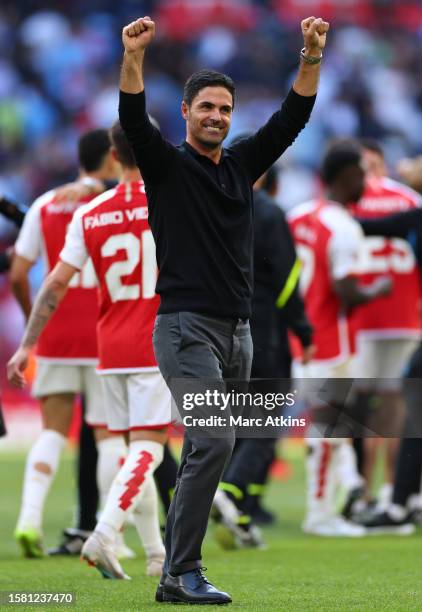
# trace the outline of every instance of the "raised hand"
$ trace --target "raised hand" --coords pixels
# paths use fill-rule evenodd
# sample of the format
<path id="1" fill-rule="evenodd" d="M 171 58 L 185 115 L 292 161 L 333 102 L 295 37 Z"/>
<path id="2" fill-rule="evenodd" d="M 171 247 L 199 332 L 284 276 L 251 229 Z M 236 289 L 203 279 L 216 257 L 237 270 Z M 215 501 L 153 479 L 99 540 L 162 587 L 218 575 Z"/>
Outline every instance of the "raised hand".
<path id="1" fill-rule="evenodd" d="M 144 51 L 151 42 L 155 34 L 155 24 L 148 15 L 132 22 L 123 28 L 122 35 L 122 40 L 124 47 L 126 53 L 135 53 Z"/>
<path id="2" fill-rule="evenodd" d="M 322 18 L 316 18 L 312 16 L 302 21 L 301 24 L 302 33 L 304 38 L 304 46 L 307 52 L 320 51 L 325 47 L 326 41 L 326 35 L 329 29 L 329 23 L 322 20 Z"/>

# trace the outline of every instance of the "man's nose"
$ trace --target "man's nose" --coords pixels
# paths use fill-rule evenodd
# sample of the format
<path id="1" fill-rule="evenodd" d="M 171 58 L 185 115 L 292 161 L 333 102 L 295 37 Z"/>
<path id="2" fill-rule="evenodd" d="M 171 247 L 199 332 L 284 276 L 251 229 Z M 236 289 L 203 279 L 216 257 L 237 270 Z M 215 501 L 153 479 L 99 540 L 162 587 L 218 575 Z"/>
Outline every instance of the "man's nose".
<path id="1" fill-rule="evenodd" d="M 211 113 L 210 118 L 215 122 L 220 122 L 221 120 L 221 115 L 219 110 L 217 109 L 213 109 L 213 110 Z"/>

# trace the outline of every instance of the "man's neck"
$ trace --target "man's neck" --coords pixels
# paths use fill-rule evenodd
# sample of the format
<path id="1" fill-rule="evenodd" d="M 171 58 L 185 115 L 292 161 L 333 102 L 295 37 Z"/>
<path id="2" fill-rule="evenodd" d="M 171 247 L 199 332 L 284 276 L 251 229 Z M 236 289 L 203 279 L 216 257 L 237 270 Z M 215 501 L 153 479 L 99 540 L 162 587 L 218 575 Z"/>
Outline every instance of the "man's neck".
<path id="1" fill-rule="evenodd" d="M 186 142 L 199 153 L 199 154 L 209 158 L 213 163 L 218 164 L 221 158 L 222 151 L 222 147 L 223 146 L 219 145 L 212 149 L 210 149 L 202 144 L 196 140 L 194 140 L 188 135 L 186 138 Z"/>
<path id="2" fill-rule="evenodd" d="M 327 190 L 326 196 L 328 201 L 329 200 L 337 203 L 340 205 L 345 208 L 349 202 L 344 200 L 344 197 L 340 193 L 335 190 Z"/>
<path id="3" fill-rule="evenodd" d="M 142 176 L 137 168 L 127 168 L 123 167 L 122 169 L 122 173 L 120 178 L 120 182 L 127 182 L 125 183 L 133 182 L 137 182 L 142 180 Z"/>

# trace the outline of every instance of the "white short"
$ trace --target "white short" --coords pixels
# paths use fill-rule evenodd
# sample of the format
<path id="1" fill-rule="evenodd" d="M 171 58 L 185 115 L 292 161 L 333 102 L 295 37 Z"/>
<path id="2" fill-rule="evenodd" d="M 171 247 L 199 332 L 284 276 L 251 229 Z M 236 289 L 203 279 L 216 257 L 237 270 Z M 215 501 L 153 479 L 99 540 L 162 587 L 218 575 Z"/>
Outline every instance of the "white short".
<path id="1" fill-rule="evenodd" d="M 354 360 L 352 357 L 337 363 L 330 361 L 312 361 L 308 364 L 304 365 L 295 360 L 292 365 L 292 377 L 294 381 L 294 388 L 298 390 L 300 397 L 307 402 L 310 406 L 317 407 L 333 400 L 337 403 L 343 404 L 349 396 L 352 388 L 350 383 L 344 383 L 342 379 L 349 379 L 354 378 Z M 337 383 L 324 384 L 327 379 L 335 380 L 339 379 Z"/>
<path id="2" fill-rule="evenodd" d="M 374 338 L 362 333 L 357 336 L 356 377 L 360 379 L 373 379 L 370 381 L 363 381 L 359 383 L 359 388 L 367 390 L 390 391 L 398 391 L 401 387 L 401 379 L 408 364 L 411 356 L 421 341 L 415 338 Z"/>
<path id="3" fill-rule="evenodd" d="M 55 394 L 72 393 L 76 394 L 80 393 L 84 394 L 86 406 L 85 419 L 90 426 L 106 427 L 106 416 L 100 378 L 96 372 L 95 366 L 83 365 L 72 365 L 58 364 L 41 361 L 38 360 L 34 382 L 32 388 L 32 394 L 37 398 L 41 398 Z"/>
<path id="4" fill-rule="evenodd" d="M 298 361 L 294 361 L 292 365 L 292 378 L 297 379 L 320 378 L 320 379 L 333 378 L 353 378 L 355 375 L 355 363 L 354 358 L 351 357 L 338 363 L 334 363 L 331 361 L 312 361 L 308 364 L 304 365 Z"/>
<path id="5" fill-rule="evenodd" d="M 131 374 L 105 374 L 100 376 L 103 389 L 108 429 L 114 433 L 120 433 L 132 430 L 151 429 L 160 429 L 166 427 L 171 421 L 171 394 L 160 372 L 140 372 Z"/>

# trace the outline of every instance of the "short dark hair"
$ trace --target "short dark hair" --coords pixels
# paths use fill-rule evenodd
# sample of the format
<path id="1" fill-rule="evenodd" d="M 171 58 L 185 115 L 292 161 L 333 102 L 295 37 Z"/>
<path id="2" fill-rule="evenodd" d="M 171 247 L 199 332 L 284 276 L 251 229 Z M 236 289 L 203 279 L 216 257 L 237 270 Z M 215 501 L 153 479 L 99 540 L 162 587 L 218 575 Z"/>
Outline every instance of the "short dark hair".
<path id="1" fill-rule="evenodd" d="M 96 129 L 87 132 L 80 137 L 78 144 L 78 154 L 79 164 L 82 169 L 87 172 L 94 172 L 100 168 L 104 160 L 104 158 L 110 149 L 111 144 L 107 129 Z"/>
<path id="2" fill-rule="evenodd" d="M 324 182 L 328 185 L 332 184 L 338 177 L 345 168 L 349 166 L 360 165 L 361 161 L 361 148 L 358 142 L 354 140 L 342 140 L 340 141 L 334 141 L 327 149 L 324 156 L 321 168 L 321 176 Z"/>
<path id="3" fill-rule="evenodd" d="M 222 73 L 213 70 L 203 69 L 192 74 L 185 83 L 183 93 L 183 101 L 190 107 L 194 99 L 201 90 L 206 87 L 225 87 L 231 94 L 234 108 L 235 92 L 235 86 L 233 80 L 228 76 Z"/>
<path id="4" fill-rule="evenodd" d="M 135 158 L 130 144 L 127 139 L 119 120 L 116 120 L 112 126 L 110 130 L 110 135 L 111 141 L 117 152 L 117 156 L 122 165 L 128 168 L 134 168 L 137 166 Z"/>
<path id="5" fill-rule="evenodd" d="M 368 139 L 361 139 L 360 141 L 361 147 L 365 149 L 373 152 L 378 154 L 383 160 L 384 158 L 384 152 L 382 146 L 374 139 L 366 138 Z"/>

